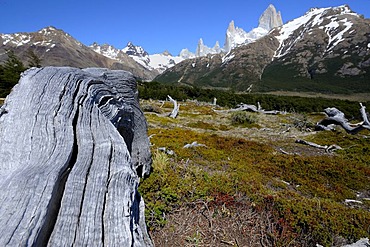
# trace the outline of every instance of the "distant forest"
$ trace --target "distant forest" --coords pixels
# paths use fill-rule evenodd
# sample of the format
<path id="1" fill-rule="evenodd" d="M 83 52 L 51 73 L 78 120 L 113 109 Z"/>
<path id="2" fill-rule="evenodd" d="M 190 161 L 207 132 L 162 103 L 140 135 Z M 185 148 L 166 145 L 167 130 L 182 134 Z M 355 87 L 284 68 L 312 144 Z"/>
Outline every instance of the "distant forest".
<path id="1" fill-rule="evenodd" d="M 184 86 L 179 86 L 164 84 L 157 82 L 143 82 L 139 84 L 139 97 L 142 99 L 146 99 L 165 100 L 168 95 L 179 101 L 183 101 L 188 99 L 192 100 L 196 100 L 204 102 L 212 102 L 214 98 L 217 98 L 217 104 L 221 106 L 235 107 L 240 103 L 257 105 L 258 101 L 265 110 L 277 110 L 282 111 L 304 113 L 321 112 L 328 107 L 335 107 L 341 110 L 349 120 L 354 119 L 361 119 L 360 108 L 358 102 L 346 100 L 319 98 L 312 98 L 293 96 L 279 96 L 267 94 L 259 94 L 255 93 L 251 94 L 240 94 L 234 91 L 219 90 L 213 89 L 204 89 L 196 87 Z M 370 101 L 366 102 L 361 102 L 370 107 Z"/>

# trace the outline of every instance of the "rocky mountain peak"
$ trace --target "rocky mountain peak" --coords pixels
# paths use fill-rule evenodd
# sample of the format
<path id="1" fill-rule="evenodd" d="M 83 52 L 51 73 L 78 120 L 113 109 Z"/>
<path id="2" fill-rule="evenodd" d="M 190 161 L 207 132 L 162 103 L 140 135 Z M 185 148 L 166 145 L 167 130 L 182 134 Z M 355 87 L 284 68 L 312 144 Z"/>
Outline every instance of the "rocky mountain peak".
<path id="1" fill-rule="evenodd" d="M 198 57 L 206 56 L 208 54 L 216 54 L 221 52 L 221 49 L 218 41 L 216 41 L 216 43 L 213 48 L 207 47 L 209 46 L 204 45 L 203 39 L 201 37 L 198 42 L 198 47 L 197 45 L 196 54 L 194 54 Z"/>
<path id="2" fill-rule="evenodd" d="M 235 26 L 234 21 L 231 21 L 226 32 L 225 44 L 223 49 L 225 52 L 229 52 L 234 48 L 240 45 L 250 43 L 266 35 L 272 29 L 279 26 L 283 25 L 281 14 L 280 11 L 279 13 L 271 3 L 266 10 L 262 14 L 259 19 L 259 27 L 255 28 L 248 32 L 245 31 L 241 28 Z"/>
<path id="3" fill-rule="evenodd" d="M 283 25 L 283 23 L 280 11 L 278 13 L 274 5 L 270 4 L 260 17 L 259 19 L 259 23 L 258 27 L 262 28 L 268 31 L 276 27 Z"/>
<path id="4" fill-rule="evenodd" d="M 166 51 L 162 52 L 162 55 L 167 56 L 172 56 L 172 55 L 168 50 L 164 50 Z"/>
<path id="5" fill-rule="evenodd" d="M 52 26 L 48 26 L 48 27 L 43 28 L 37 32 L 44 35 L 47 35 L 53 33 L 59 32 L 63 32 L 63 31 L 56 28 Z"/>
<path id="6" fill-rule="evenodd" d="M 132 43 L 133 42 L 128 42 L 125 48 L 122 49 L 122 51 L 126 53 L 128 55 L 143 57 L 145 57 L 149 55 L 141 46 L 137 46 Z"/>
<path id="7" fill-rule="evenodd" d="M 235 27 L 234 20 L 232 20 L 229 24 L 228 29 L 227 27 L 227 32 L 232 33 L 236 32 L 235 31 Z"/>

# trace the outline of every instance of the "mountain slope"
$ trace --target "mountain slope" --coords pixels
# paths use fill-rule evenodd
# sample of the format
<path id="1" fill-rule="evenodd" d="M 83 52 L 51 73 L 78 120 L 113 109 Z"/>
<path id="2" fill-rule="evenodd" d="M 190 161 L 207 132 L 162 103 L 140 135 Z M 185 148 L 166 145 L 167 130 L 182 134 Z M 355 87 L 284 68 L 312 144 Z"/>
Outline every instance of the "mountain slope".
<path id="1" fill-rule="evenodd" d="M 125 54 L 122 55 L 122 58 L 119 62 L 101 55 L 81 43 L 68 34 L 61 30 L 53 27 L 42 28 L 39 32 L 7 34 L 0 34 L 0 61 L 3 61 L 7 59 L 6 50 L 13 50 L 18 57 L 27 65 L 27 54 L 30 49 L 32 51 L 42 59 L 41 66 L 69 66 L 82 68 L 91 67 L 103 67 L 113 69 L 123 69 L 131 72 L 137 77 L 143 79 L 153 79 L 153 74 L 147 72 L 144 67 L 138 64 L 131 58 Z"/>
<path id="2" fill-rule="evenodd" d="M 152 74 L 152 79 L 157 75 L 163 72 L 167 69 L 182 61 L 188 57 L 185 53 L 185 58 L 181 56 L 173 56 L 166 51 L 160 54 L 155 54 L 149 55 L 141 46 L 137 46 L 130 42 L 129 41 L 125 48 L 121 49 L 118 49 L 110 45 L 106 44 L 101 45 L 94 43 L 90 46 L 94 51 L 100 54 L 120 62 L 125 62 L 126 61 L 121 59 L 129 57 L 142 66 Z"/>
<path id="3" fill-rule="evenodd" d="M 275 89 L 279 85 L 279 89 L 288 90 L 334 92 L 370 92 L 370 86 L 369 80 L 370 72 L 370 19 L 365 19 L 351 11 L 347 5 L 334 8 L 312 9 L 303 16 L 288 23 L 279 29 L 275 37 L 279 40 L 280 44 L 274 55 L 273 62 L 268 65 L 265 70 L 260 85 L 261 90 L 268 90 Z M 275 78 L 280 77 L 280 82 Z"/>
<path id="4" fill-rule="evenodd" d="M 280 27 L 274 29 L 266 36 L 246 45 L 240 46 L 223 56 L 211 56 L 184 61 L 157 77 L 156 80 L 171 83 L 182 83 L 202 86 L 223 87 L 244 91 L 273 91 L 277 90 L 308 91 L 316 91 L 334 93 L 370 92 L 370 21 L 351 11 L 348 5 L 332 8 L 311 9 L 303 16 L 291 21 Z"/>

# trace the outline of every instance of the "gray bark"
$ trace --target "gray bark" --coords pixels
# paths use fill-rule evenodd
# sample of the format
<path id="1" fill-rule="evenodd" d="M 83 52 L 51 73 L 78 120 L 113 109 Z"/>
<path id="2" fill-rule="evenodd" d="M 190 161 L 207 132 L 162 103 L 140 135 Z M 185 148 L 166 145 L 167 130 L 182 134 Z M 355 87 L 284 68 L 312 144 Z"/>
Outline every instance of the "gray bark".
<path id="1" fill-rule="evenodd" d="M 344 113 L 339 110 L 335 108 L 327 108 L 323 111 L 328 116 L 316 124 L 316 130 L 332 130 L 332 125 L 338 125 L 342 127 L 348 133 L 352 134 L 356 134 L 361 131 L 365 129 L 366 129 L 370 130 L 370 124 L 366 111 L 366 107 L 360 103 L 360 110 L 363 121 L 359 123 L 355 124 L 353 124 L 349 123 L 347 119 L 345 117 Z"/>
<path id="2" fill-rule="evenodd" d="M 171 102 L 172 102 L 174 106 L 172 111 L 169 115 L 169 117 L 174 118 L 176 118 L 178 116 L 179 110 L 180 105 L 178 104 L 176 100 L 175 100 L 170 96 L 169 95 L 167 96 L 170 101 Z"/>
<path id="3" fill-rule="evenodd" d="M 216 112 L 226 112 L 245 111 L 254 112 L 263 114 L 276 115 L 281 114 L 285 114 L 285 112 L 283 112 L 276 110 L 263 110 L 259 102 L 257 102 L 257 106 L 253 105 L 250 105 L 242 103 L 236 106 L 238 107 L 228 110 L 213 110 Z"/>
<path id="4" fill-rule="evenodd" d="M 333 152 L 334 151 L 342 149 L 341 147 L 335 144 L 331 145 L 324 145 L 324 146 L 311 142 L 306 141 L 304 140 L 298 139 L 297 138 L 296 143 L 307 145 L 315 148 L 322 149 L 329 153 Z"/>
<path id="5" fill-rule="evenodd" d="M 149 173 L 151 162 L 145 119 L 138 103 L 136 83 L 132 75 L 124 71 L 111 71 L 104 69 L 84 69 L 47 67 L 39 69 L 34 68 L 25 72 L 0 110 L 0 246 L 152 246 L 151 241 L 147 233 L 144 216 L 144 202 L 137 190 L 140 177 Z"/>

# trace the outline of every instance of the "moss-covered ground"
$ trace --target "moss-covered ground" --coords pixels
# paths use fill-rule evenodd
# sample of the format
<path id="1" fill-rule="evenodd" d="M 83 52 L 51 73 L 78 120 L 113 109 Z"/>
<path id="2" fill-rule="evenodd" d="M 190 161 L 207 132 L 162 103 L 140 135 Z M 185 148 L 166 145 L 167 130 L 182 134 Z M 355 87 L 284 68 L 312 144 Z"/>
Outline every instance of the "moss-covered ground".
<path id="1" fill-rule="evenodd" d="M 143 196 L 146 204 L 146 219 L 153 241 L 160 246 L 314 246 L 318 243 L 324 246 L 334 246 L 344 244 L 370 235 L 370 132 L 364 131 L 357 135 L 350 135 L 339 128 L 333 132 L 313 132 L 313 124 L 325 116 L 320 113 L 304 114 L 291 113 L 276 115 L 267 115 L 255 113 L 248 113 L 247 118 L 253 122 L 239 123 L 233 121 L 235 114 L 227 109 L 193 101 L 180 102 L 180 115 L 175 119 L 167 117 L 166 113 L 171 111 L 172 106 L 169 102 L 143 101 L 140 105 L 150 105 L 161 108 L 162 114 L 146 112 L 153 155 L 153 170 L 150 176 L 142 181 L 139 189 Z M 332 153 L 295 143 L 295 139 L 302 139 L 324 145 L 338 144 L 343 149 Z M 184 149 L 184 145 L 195 141 L 203 145 Z M 174 154 L 157 151 L 161 147 L 172 150 Z"/>

